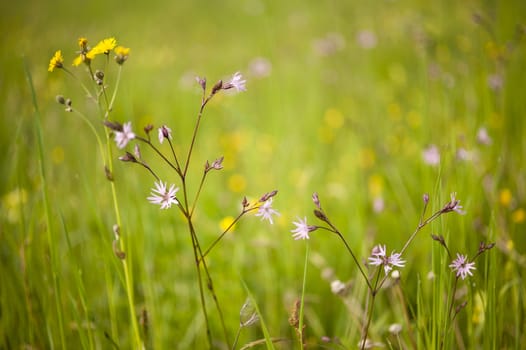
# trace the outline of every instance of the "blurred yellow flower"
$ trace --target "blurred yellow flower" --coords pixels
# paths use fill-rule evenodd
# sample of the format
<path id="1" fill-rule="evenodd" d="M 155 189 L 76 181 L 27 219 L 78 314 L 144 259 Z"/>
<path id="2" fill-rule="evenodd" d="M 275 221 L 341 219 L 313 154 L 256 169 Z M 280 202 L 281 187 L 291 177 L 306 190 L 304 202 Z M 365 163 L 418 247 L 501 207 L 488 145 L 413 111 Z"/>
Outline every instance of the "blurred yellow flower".
<path id="1" fill-rule="evenodd" d="M 526 212 L 523 208 L 519 208 L 512 213 L 512 221 L 515 223 L 521 223 L 525 221 L 526 217 Z"/>
<path id="2" fill-rule="evenodd" d="M 333 129 L 338 129 L 342 127 L 344 123 L 344 117 L 341 111 L 335 108 L 330 108 L 325 111 L 324 118 L 324 120 L 327 125 L 328 126 Z"/>
<path id="3" fill-rule="evenodd" d="M 387 107 L 387 111 L 389 116 L 392 121 L 399 121 L 401 117 L 401 108 L 399 104 L 395 102 L 391 102 Z"/>
<path id="4" fill-rule="evenodd" d="M 509 239 L 506 243 L 506 248 L 508 252 L 512 251 L 514 248 L 514 243 L 512 239 Z"/>
<path id="5" fill-rule="evenodd" d="M 472 318 L 472 322 L 475 324 L 483 324 L 485 319 L 485 314 L 483 297 L 485 297 L 485 293 L 476 293 L 474 296 L 474 304 Z"/>
<path id="6" fill-rule="evenodd" d="M 53 163 L 58 164 L 62 163 L 64 159 L 64 150 L 62 147 L 58 146 L 57 146 L 52 149 L 51 156 Z"/>
<path id="7" fill-rule="evenodd" d="M 326 144 L 329 144 L 333 142 L 335 138 L 334 132 L 332 128 L 331 128 L 326 125 L 324 125 L 318 128 L 318 134 L 320 141 Z"/>
<path id="8" fill-rule="evenodd" d="M 230 230 L 228 231 L 232 232 L 235 230 L 236 226 L 235 223 L 231 228 L 230 226 L 234 223 L 235 218 L 231 216 L 227 216 L 220 221 L 219 225 L 222 232 L 225 232 L 230 227 Z"/>
<path id="9" fill-rule="evenodd" d="M 20 212 L 21 208 L 20 207 L 27 203 L 28 196 L 27 191 L 22 188 L 16 188 L 2 197 L 2 203 L 3 211 L 7 217 L 7 220 L 11 223 L 16 223 L 20 218 Z"/>
<path id="10" fill-rule="evenodd" d="M 508 208 L 512 200 L 512 195 L 511 191 L 507 188 L 503 189 L 502 189 L 499 194 L 499 201 L 501 205 Z"/>
<path id="11" fill-rule="evenodd" d="M 380 196 L 383 190 L 383 188 L 384 182 L 382 176 L 378 174 L 374 174 L 369 177 L 368 181 L 368 185 L 369 193 L 373 198 L 376 197 Z"/>
<path id="12" fill-rule="evenodd" d="M 49 63 L 48 71 L 51 72 L 53 72 L 55 68 L 63 68 L 63 62 L 64 62 L 61 50 L 57 50 L 54 55 L 51 59 Z"/>
<path id="13" fill-rule="evenodd" d="M 246 187 L 246 180 L 242 175 L 238 174 L 233 174 L 228 180 L 228 187 L 232 192 L 239 193 L 243 191 Z"/>
<path id="14" fill-rule="evenodd" d="M 407 122 L 411 128 L 417 128 L 420 126 L 421 126 L 422 119 L 420 115 L 417 111 L 412 110 L 406 115 Z"/>
<path id="15" fill-rule="evenodd" d="M 369 148 L 362 148 L 364 149 L 360 150 L 359 157 L 359 165 L 360 167 L 365 169 L 370 168 L 375 164 L 376 156 L 376 155 L 373 149 Z"/>

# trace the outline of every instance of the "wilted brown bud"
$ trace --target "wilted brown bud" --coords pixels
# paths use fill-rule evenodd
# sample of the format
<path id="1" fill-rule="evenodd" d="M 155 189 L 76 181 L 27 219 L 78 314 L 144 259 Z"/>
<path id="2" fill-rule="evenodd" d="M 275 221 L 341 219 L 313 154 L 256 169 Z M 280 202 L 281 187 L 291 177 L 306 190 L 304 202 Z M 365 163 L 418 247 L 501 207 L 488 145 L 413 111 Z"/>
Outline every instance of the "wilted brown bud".
<path id="1" fill-rule="evenodd" d="M 64 105 L 66 100 L 65 100 L 64 96 L 60 95 L 57 95 L 56 98 L 57 103 Z"/>
<path id="2" fill-rule="evenodd" d="M 114 240 L 112 244 L 112 246 L 114 253 L 118 258 L 122 260 L 125 259 L 126 255 L 124 252 L 119 249 L 118 245 L 118 241 L 116 240 Z"/>
<path id="3" fill-rule="evenodd" d="M 313 192 L 312 198 L 313 202 L 319 210 L 320 208 L 321 210 L 321 205 L 318 194 L 315 192 L 314 194 Z"/>
<path id="4" fill-rule="evenodd" d="M 106 178 L 110 181 L 113 181 L 114 179 L 113 175 L 109 168 L 106 166 L 104 167 L 105 173 Z"/>
<path id="5" fill-rule="evenodd" d="M 113 228 L 113 232 L 117 240 L 120 235 L 120 228 L 118 224 L 114 224 L 112 230 Z"/>
<path id="6" fill-rule="evenodd" d="M 211 93 L 211 95 L 213 95 L 218 91 L 222 89 L 223 85 L 223 84 L 222 80 L 219 80 L 213 87 Z"/>
<path id="7" fill-rule="evenodd" d="M 153 130 L 154 126 L 151 124 L 147 124 L 144 128 L 145 133 L 148 134 Z"/>
<path id="8" fill-rule="evenodd" d="M 243 208 L 247 208 L 250 204 L 245 196 L 242 201 L 242 204 Z"/>
<path id="9" fill-rule="evenodd" d="M 102 123 L 111 130 L 121 132 L 123 131 L 123 125 L 117 122 L 112 122 L 108 120 L 106 120 Z"/>
<path id="10" fill-rule="evenodd" d="M 263 195 L 259 200 L 259 202 L 265 202 L 269 199 L 273 197 L 277 194 L 278 191 L 276 190 L 274 190 L 270 192 Z"/>
<path id="11" fill-rule="evenodd" d="M 445 244 L 444 236 L 440 235 L 431 234 L 431 238 L 436 241 L 442 244 L 442 245 Z"/>
<path id="12" fill-rule="evenodd" d="M 203 91 L 206 90 L 206 78 L 196 77 L 196 80 L 203 90 Z"/>
<path id="13" fill-rule="evenodd" d="M 100 70 L 97 70 L 95 73 L 95 78 L 101 80 L 103 80 L 104 76 L 104 72 Z"/>
<path id="14" fill-rule="evenodd" d="M 326 216 L 321 210 L 316 209 L 315 211 L 314 209 L 314 215 L 319 219 L 325 222 L 327 221 L 327 217 Z"/>
<path id="15" fill-rule="evenodd" d="M 137 159 L 141 159 L 142 158 L 141 155 L 140 148 L 138 144 L 135 144 L 134 149 L 134 154 Z"/>
<path id="16" fill-rule="evenodd" d="M 120 160 L 124 162 L 130 162 L 137 163 L 137 158 L 136 160 L 135 156 L 128 152 L 126 152 L 125 155 L 122 156 L 118 158 Z"/>

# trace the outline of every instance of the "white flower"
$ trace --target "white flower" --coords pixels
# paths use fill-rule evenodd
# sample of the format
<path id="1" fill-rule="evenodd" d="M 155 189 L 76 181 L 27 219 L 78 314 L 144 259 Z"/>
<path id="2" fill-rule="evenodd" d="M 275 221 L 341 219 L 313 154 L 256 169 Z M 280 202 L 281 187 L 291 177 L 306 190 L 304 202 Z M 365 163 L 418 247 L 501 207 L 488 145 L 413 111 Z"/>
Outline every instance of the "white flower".
<path id="1" fill-rule="evenodd" d="M 152 189 L 151 196 L 147 198 L 152 204 L 157 204 L 161 206 L 161 209 L 166 209 L 170 208 L 172 204 L 177 204 L 179 203 L 176 197 L 176 193 L 180 189 L 173 184 L 167 190 L 167 184 L 162 182 L 163 181 L 155 182 L 155 187 L 156 188 Z"/>
<path id="2" fill-rule="evenodd" d="M 228 83 L 225 84 L 223 88 L 226 89 L 235 88 L 238 92 L 242 91 L 246 91 L 246 80 L 243 80 L 243 78 L 240 72 L 236 72 Z"/>
<path id="3" fill-rule="evenodd" d="M 166 125 L 164 125 L 158 129 L 158 134 L 159 142 L 162 144 L 165 138 L 172 139 L 171 131 L 170 127 L 169 129 Z"/>
<path id="4" fill-rule="evenodd" d="M 486 145 L 490 145 L 492 144 L 492 140 L 486 128 L 485 127 L 481 127 L 478 131 L 476 136 L 477 140 L 480 144 Z"/>
<path id="5" fill-rule="evenodd" d="M 454 211 L 461 215 L 465 215 L 467 213 L 466 212 L 460 204 L 460 200 L 456 200 L 456 192 L 454 192 L 450 194 L 451 201 L 446 204 L 442 210 L 442 212 L 446 213 L 449 212 Z"/>
<path id="6" fill-rule="evenodd" d="M 290 231 L 293 233 L 293 237 L 295 240 L 304 239 L 310 239 L 309 234 L 311 232 L 315 230 L 316 228 L 315 226 L 311 226 L 307 224 L 307 221 L 306 216 L 303 220 L 299 218 L 298 217 L 298 221 L 292 223 L 296 226 L 296 229 Z"/>
<path id="7" fill-rule="evenodd" d="M 438 147 L 435 145 L 431 145 L 423 151 L 422 154 L 423 159 L 425 163 L 431 166 L 437 166 L 440 162 L 440 153 Z"/>
<path id="8" fill-rule="evenodd" d="M 346 291 L 347 287 L 344 283 L 339 280 L 335 280 L 330 283 L 331 288 L 331 292 L 336 295 L 338 295 L 342 294 Z"/>
<path id="9" fill-rule="evenodd" d="M 271 224 L 273 224 L 272 215 L 276 215 L 279 216 L 280 214 L 276 210 L 272 208 L 272 198 L 271 198 L 266 201 L 258 208 L 258 212 L 254 215 L 259 216 L 261 216 L 261 220 L 267 219 L 270 223 Z"/>
<path id="10" fill-rule="evenodd" d="M 457 258 L 448 266 L 452 268 L 452 270 L 456 272 L 456 277 L 460 277 L 464 280 L 467 276 L 468 275 L 472 276 L 472 272 L 470 271 L 476 269 L 475 267 L 475 263 L 473 262 L 468 262 L 467 260 L 467 256 L 457 253 Z"/>
<path id="11" fill-rule="evenodd" d="M 393 266 L 400 267 L 405 267 L 405 261 L 401 257 L 400 253 L 393 253 L 389 256 L 386 255 L 386 249 L 385 245 L 378 245 L 373 248 L 371 255 L 368 259 L 370 264 L 375 266 L 379 266 L 383 265 L 386 276 L 393 268 Z"/>
<path id="12" fill-rule="evenodd" d="M 128 123 L 124 123 L 122 127 L 122 131 L 115 131 L 115 141 L 118 148 L 121 149 L 125 147 L 129 141 L 135 138 L 135 134 L 132 132 L 131 123 L 132 122 L 126 122 Z"/>

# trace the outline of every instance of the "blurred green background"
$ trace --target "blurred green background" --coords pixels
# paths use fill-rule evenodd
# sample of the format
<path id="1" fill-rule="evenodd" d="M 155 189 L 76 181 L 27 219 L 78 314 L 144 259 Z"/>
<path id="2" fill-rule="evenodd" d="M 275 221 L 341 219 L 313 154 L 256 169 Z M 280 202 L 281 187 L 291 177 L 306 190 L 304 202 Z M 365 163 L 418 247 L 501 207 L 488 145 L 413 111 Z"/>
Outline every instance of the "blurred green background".
<path id="1" fill-rule="evenodd" d="M 508 317 L 501 314 L 491 336 L 498 335 L 497 348 L 518 348 L 525 332 L 523 287 L 526 205 L 525 157 L 526 1 L 295 1 L 153 1 L 138 3 L 119 1 L 24 1 L 1 4 L 0 143 L 1 149 L 0 348 L 58 348 L 55 305 L 40 176 L 35 117 L 23 62 L 33 76 L 42 124 L 45 169 L 51 205 L 53 237 L 58 257 L 62 307 L 68 348 L 87 347 L 87 329 L 93 330 L 94 348 L 110 348 L 105 332 L 124 348 L 130 347 L 129 322 L 119 263 L 113 255 L 111 226 L 115 223 L 110 192 L 94 136 L 80 119 L 66 112 L 54 100 L 58 93 L 70 98 L 104 133 L 96 112 L 74 80 L 61 71 L 47 72 L 50 57 L 61 48 L 68 66 L 76 55 L 78 38 L 85 35 L 92 44 L 111 36 L 131 50 L 111 120 L 132 122 L 137 133 L 146 123 L 169 125 L 181 153 L 187 149 L 201 97 L 195 76 L 207 77 L 210 85 L 239 71 L 247 78 L 247 93 L 220 95 L 207 107 L 191 169 L 196 175 L 190 187 L 196 189 L 203 162 L 225 155 L 225 170 L 208 178 L 196 217 L 204 246 L 218 235 L 223 218 L 237 215 L 243 195 L 254 199 L 273 189 L 280 190 L 273 206 L 282 213 L 273 227 L 248 217 L 210 254 L 211 273 L 233 335 L 238 325 L 238 312 L 246 297 L 241 281 L 245 281 L 256 296 L 272 335 L 294 338 L 287 319 L 302 282 L 305 243 L 291 240 L 292 221 L 312 212 L 311 194 L 318 191 L 327 212 L 362 258 L 367 256 L 373 244 L 382 243 L 398 251 L 419 221 L 423 192 L 431 195 L 431 209 L 439 209 L 455 191 L 468 213 L 464 216 L 447 216 L 419 235 L 407 253 L 408 266 L 402 271 L 409 304 L 414 304 L 416 290 L 431 270 L 432 251 L 436 248 L 428 233 L 444 234 L 452 250 L 474 254 L 481 240 L 497 241 L 492 262 L 502 268 L 492 279 L 502 300 L 511 300 L 517 311 Z M 116 162 L 115 176 L 133 273 L 137 314 L 146 309 L 150 316 L 149 344 L 156 348 L 199 348 L 204 342 L 190 238 L 177 211 L 160 211 L 146 201 L 154 180 L 138 167 Z M 347 348 L 356 345 L 358 333 L 346 308 L 330 290 L 330 279 L 352 280 L 357 271 L 338 239 L 316 231 L 310 242 L 313 259 L 307 283 L 307 322 L 310 339 L 338 336 Z M 468 348 L 492 344 L 483 321 L 461 330 Z M 386 298 L 372 333 L 380 340 L 387 324 L 400 321 Z M 439 165 L 427 164 L 423 153 L 434 144 L 440 153 Z M 172 183 L 177 179 L 146 151 L 152 165 Z M 243 343 L 262 337 L 259 329 L 242 332 Z M 488 271 L 481 262 L 474 280 L 482 287 Z M 84 69 L 70 67 L 81 76 Z"/>

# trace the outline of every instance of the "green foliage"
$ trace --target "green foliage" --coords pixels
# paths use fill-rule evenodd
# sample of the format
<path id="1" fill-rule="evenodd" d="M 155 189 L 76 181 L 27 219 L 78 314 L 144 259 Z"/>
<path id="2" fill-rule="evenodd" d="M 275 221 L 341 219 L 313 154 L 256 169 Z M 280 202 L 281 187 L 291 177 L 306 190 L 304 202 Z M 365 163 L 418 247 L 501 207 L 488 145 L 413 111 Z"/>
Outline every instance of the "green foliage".
<path id="1" fill-rule="evenodd" d="M 198 189 L 203 162 L 225 155 L 223 170 L 209 174 L 194 217 L 201 243 L 206 249 L 221 233 L 220 221 L 237 215 L 244 195 L 254 200 L 271 188 L 280 190 L 272 205 L 282 213 L 273 226 L 252 216 L 238 223 L 206 258 L 232 343 L 239 325 L 239 312 L 248 294 L 263 323 L 243 328 L 237 346 L 264 344 L 278 348 L 299 348 L 296 333 L 288 321 L 296 299 L 303 298 L 302 314 L 307 346 L 356 348 L 363 325 L 367 290 L 352 259 L 339 238 L 321 230 L 311 232 L 309 263 L 304 281 L 305 242 L 291 239 L 292 221 L 306 216 L 313 225 L 311 194 L 318 191 L 326 211 L 360 260 L 368 258 L 373 246 L 379 243 L 399 252 L 419 222 L 423 193 L 430 193 L 429 213 L 440 209 L 454 191 L 461 200 L 467 215 L 446 215 L 419 233 L 403 255 L 407 262 L 398 285 L 383 289 L 377 296 L 368 338 L 392 348 L 437 348 L 443 340 L 445 348 L 519 349 L 526 339 L 524 290 L 526 202 L 526 131 L 524 93 L 526 78 L 526 3 L 522 1 L 423 2 L 409 1 L 349 2 L 167 1 L 123 4 L 115 1 L 76 3 L 61 1 L 51 4 L 37 1 L 0 5 L 1 51 L 0 118 L 1 176 L 0 189 L 0 348 L 35 348 L 128 349 L 142 341 L 147 349 L 207 348 L 192 242 L 184 219 L 175 208 L 161 211 L 146 201 L 154 180 L 148 173 L 116 159 L 123 153 L 111 143 L 114 183 L 120 219 L 116 219 L 114 198 L 104 172 L 106 150 L 85 122 L 54 102 L 57 94 L 70 98 L 102 137 L 105 132 L 98 113 L 84 91 L 62 71 L 47 72 L 50 57 L 61 48 L 67 69 L 82 71 L 84 67 L 71 67 L 79 36 L 86 36 L 91 44 L 110 36 L 131 49 L 110 119 L 122 123 L 130 120 L 138 134 L 145 124 L 168 125 L 173 131 L 175 148 L 185 154 L 202 98 L 194 76 L 207 76 L 209 86 L 239 70 L 247 78 L 247 92 L 239 96 L 219 95 L 207 106 L 190 167 L 189 191 Z M 443 235 L 452 254 L 475 255 L 480 241 L 495 242 L 497 247 L 476 259 L 474 276 L 458 281 L 456 306 L 467 300 L 444 337 L 454 281 L 447 252 L 429 234 Z M 225 347 L 220 320 L 211 295 L 204 292 L 215 346 Z M 172 183 L 178 176 L 164 168 L 151 150 L 143 149 L 143 157 Z M 123 234 L 120 249 L 126 253 L 125 264 L 115 256 L 113 227 L 120 220 Z M 433 144 L 440 150 L 440 166 L 424 163 L 421 153 Z M 344 296 L 331 293 L 331 283 L 338 279 L 350 287 Z M 109 88 L 113 90 L 118 72 L 115 65 L 106 72 Z M 398 338 L 387 330 L 394 323 L 403 325 Z M 492 142 L 481 140 L 481 130 L 486 130 Z"/>

